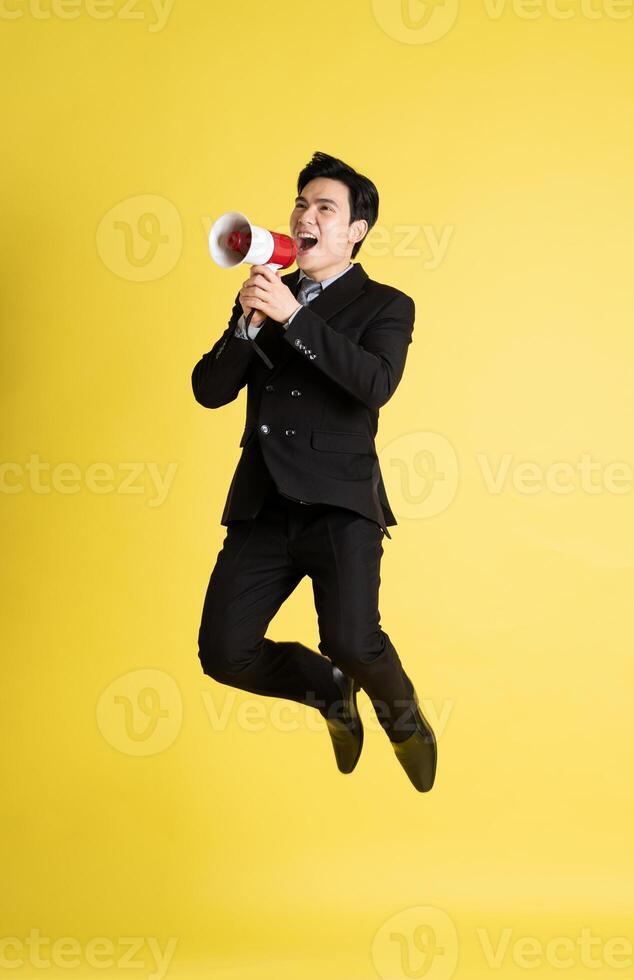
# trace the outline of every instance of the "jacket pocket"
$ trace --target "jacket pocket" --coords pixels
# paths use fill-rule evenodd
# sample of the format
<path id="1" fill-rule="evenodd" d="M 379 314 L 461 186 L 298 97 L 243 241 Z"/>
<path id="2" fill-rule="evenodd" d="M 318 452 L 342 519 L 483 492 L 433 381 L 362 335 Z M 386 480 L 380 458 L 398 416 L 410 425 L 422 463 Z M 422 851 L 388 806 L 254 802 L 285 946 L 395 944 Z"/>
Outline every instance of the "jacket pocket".
<path id="1" fill-rule="evenodd" d="M 323 451 L 360 454 L 372 454 L 372 442 L 367 433 L 318 430 L 313 430 L 311 436 L 311 444 L 314 449 Z"/>
<path id="2" fill-rule="evenodd" d="M 254 425 L 247 425 L 244 430 L 244 431 L 240 440 L 239 446 L 242 447 L 246 444 L 255 427 Z"/>

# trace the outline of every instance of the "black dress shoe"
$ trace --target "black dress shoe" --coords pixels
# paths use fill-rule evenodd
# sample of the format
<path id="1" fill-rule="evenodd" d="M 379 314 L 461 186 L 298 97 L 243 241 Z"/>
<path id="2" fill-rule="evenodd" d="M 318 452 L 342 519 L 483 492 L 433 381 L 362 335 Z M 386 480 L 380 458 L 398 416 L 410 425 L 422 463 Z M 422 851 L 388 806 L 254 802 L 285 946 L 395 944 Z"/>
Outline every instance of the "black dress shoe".
<path id="1" fill-rule="evenodd" d="M 328 717 L 324 715 L 331 738 L 338 768 L 343 773 L 351 773 L 356 765 L 360 756 L 363 744 L 363 725 L 356 705 L 356 693 L 359 688 L 358 683 L 351 677 L 347 675 L 337 667 L 333 666 L 332 671 L 335 682 L 341 691 L 341 703 L 337 707 L 336 717 Z"/>
<path id="2" fill-rule="evenodd" d="M 418 698 L 414 690 L 413 697 L 415 704 L 415 716 L 416 730 L 404 741 L 395 742 L 390 740 L 397 758 L 401 764 L 415 788 L 421 792 L 427 792 L 432 788 L 435 778 L 437 759 L 437 749 L 435 736 L 419 705 Z"/>

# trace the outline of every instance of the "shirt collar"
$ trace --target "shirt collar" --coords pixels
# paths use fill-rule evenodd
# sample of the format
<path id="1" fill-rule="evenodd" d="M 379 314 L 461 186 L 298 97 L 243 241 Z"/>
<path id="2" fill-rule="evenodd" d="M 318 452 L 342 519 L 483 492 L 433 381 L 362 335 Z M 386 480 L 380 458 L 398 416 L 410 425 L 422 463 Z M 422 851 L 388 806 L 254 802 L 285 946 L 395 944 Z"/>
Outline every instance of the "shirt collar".
<path id="1" fill-rule="evenodd" d="M 338 273 L 333 276 L 321 281 L 322 290 L 324 289 L 338 278 L 346 273 L 353 267 L 352 261 L 347 268 Z M 304 278 L 310 278 L 304 270 L 300 269 L 298 283 Z"/>

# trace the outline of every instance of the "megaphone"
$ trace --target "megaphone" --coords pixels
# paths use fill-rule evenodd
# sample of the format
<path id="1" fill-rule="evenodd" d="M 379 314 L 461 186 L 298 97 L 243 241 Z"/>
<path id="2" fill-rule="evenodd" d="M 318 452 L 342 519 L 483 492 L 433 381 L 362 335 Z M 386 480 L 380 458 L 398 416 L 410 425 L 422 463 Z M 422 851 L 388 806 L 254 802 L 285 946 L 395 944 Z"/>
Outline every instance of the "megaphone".
<path id="1" fill-rule="evenodd" d="M 290 236 L 270 231 L 252 224 L 245 215 L 239 212 L 229 212 L 224 214 L 214 222 L 209 234 L 209 252 L 215 263 L 223 268 L 231 268 L 244 263 L 263 265 L 267 265 L 274 269 L 288 268 L 295 260 L 297 253 L 296 241 Z"/>
<path id="2" fill-rule="evenodd" d="M 252 224 L 245 215 L 239 212 L 229 212 L 220 216 L 214 223 L 209 233 L 208 244 L 211 257 L 217 265 L 223 268 L 232 268 L 241 264 L 267 265 L 276 270 L 289 267 L 295 260 L 297 253 L 296 241 L 290 236 L 270 231 Z M 245 321 L 247 337 L 263 361 L 271 370 L 274 366 L 268 356 L 248 334 L 248 328 L 254 313 L 253 308 Z"/>

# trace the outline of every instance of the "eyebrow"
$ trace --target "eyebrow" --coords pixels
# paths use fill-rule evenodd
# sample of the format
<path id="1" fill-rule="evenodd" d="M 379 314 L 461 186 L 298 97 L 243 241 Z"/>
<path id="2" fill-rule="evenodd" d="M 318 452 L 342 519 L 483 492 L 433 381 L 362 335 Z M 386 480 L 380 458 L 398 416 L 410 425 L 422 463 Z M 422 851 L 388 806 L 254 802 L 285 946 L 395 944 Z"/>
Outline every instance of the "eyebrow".
<path id="1" fill-rule="evenodd" d="M 319 202 L 324 202 L 332 204 L 339 209 L 340 205 L 332 199 L 325 198 L 320 198 L 314 199 Z M 296 203 L 300 201 L 305 201 L 303 202 L 308 203 L 305 197 L 301 196 L 295 198 Z"/>

